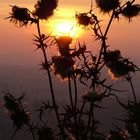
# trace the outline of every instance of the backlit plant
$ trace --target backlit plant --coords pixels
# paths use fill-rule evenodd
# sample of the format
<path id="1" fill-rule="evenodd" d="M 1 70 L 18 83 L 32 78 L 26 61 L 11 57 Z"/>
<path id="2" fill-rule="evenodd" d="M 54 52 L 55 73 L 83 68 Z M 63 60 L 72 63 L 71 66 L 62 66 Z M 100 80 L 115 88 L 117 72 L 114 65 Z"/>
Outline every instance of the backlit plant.
<path id="1" fill-rule="evenodd" d="M 58 4 L 58 0 L 38 0 L 34 7 L 33 11 L 23 7 L 13 6 L 9 18 L 12 23 L 21 27 L 30 24 L 35 24 L 37 29 L 37 33 L 34 37 L 34 43 L 38 49 L 40 49 L 44 58 L 41 64 L 41 68 L 47 72 L 52 102 L 53 103 L 43 101 L 43 105 L 40 106 L 39 115 L 40 122 L 31 123 L 31 117 L 29 112 L 25 110 L 22 104 L 22 100 L 24 96 L 17 98 L 8 92 L 2 91 L 5 93 L 4 98 L 5 103 L 4 105 L 10 113 L 10 117 L 14 124 L 17 130 L 21 129 L 24 125 L 30 128 L 30 133 L 31 131 L 34 140 L 100 140 L 129 140 L 133 139 L 140 140 L 140 126 L 138 118 L 140 110 L 139 103 L 137 100 L 136 95 L 132 81 L 132 73 L 135 74 L 139 69 L 134 63 L 127 58 L 123 57 L 120 50 L 111 50 L 107 42 L 108 34 L 112 21 L 118 19 L 122 16 L 130 20 L 134 17 L 139 15 L 140 9 L 140 4 L 135 4 L 135 0 L 125 1 L 124 2 L 117 0 L 95 0 L 97 9 L 102 13 L 109 15 L 109 20 L 105 30 L 102 29 L 101 22 L 95 12 L 92 4 L 88 12 L 77 12 L 75 16 L 78 25 L 90 28 L 93 32 L 95 39 L 94 41 L 100 41 L 99 52 L 95 54 L 94 50 L 88 52 L 88 46 L 84 43 L 73 44 L 73 38 L 69 36 L 53 36 L 42 33 L 40 27 L 41 20 L 48 20 L 53 14 Z M 124 121 L 125 123 L 125 130 L 110 130 L 110 134 L 105 134 L 99 131 L 98 126 L 100 126 L 100 121 L 96 116 L 96 110 L 100 110 L 104 107 L 100 104 L 104 99 L 108 100 L 114 97 L 120 106 L 126 110 Z M 108 75 L 104 73 L 106 69 L 112 73 L 115 78 L 128 81 L 130 84 L 132 90 L 132 94 L 134 98 L 131 102 L 129 100 L 127 105 L 121 102 L 115 92 L 121 92 L 123 91 L 113 87 L 113 83 L 108 83 Z M 60 107 L 55 96 L 53 80 L 53 75 L 58 76 L 63 80 L 67 80 L 68 84 L 69 102 L 63 106 Z M 48 116 L 43 117 L 45 113 L 47 114 L 49 110 L 53 110 L 58 124 L 53 128 L 49 127 L 46 121 L 54 121 L 52 120 L 44 120 Z M 48 46 L 52 46 L 56 47 L 59 53 L 48 58 Z M 86 87 L 88 92 L 80 98 L 78 89 L 82 84 Z"/>

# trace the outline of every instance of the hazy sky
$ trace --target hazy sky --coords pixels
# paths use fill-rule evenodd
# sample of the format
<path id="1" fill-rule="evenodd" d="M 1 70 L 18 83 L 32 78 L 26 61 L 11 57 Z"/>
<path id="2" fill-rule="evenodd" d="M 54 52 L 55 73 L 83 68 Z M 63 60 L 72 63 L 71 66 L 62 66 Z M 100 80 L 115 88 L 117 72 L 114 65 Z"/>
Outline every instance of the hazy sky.
<path id="1" fill-rule="evenodd" d="M 0 10 L 0 66 L 2 71 L 0 74 L 5 76 L 0 77 L 2 79 L 6 79 L 6 82 L 0 81 L 2 83 L 8 83 L 8 76 L 11 76 L 11 79 L 14 78 L 13 74 L 21 73 L 19 74 L 25 73 L 20 69 L 14 71 L 18 66 L 24 66 L 34 68 L 34 71 L 38 72 L 37 70 L 40 68 L 39 65 L 42 59 L 41 56 L 42 56 L 40 51 L 33 51 L 37 48 L 33 44 L 33 34 L 36 34 L 36 26 L 31 26 L 19 28 L 3 18 L 10 16 L 9 15 L 11 8 L 9 5 L 16 5 L 20 6 L 27 7 L 32 10 L 36 1 L 34 0 L 13 0 L 15 1 L 7 0 L 1 0 L 0 5 L 1 9 Z M 129 58 L 139 66 L 140 66 L 140 16 L 132 19 L 132 22 L 129 23 L 127 19 L 120 18 L 119 22 L 116 20 L 113 22 L 108 35 L 108 39 L 107 43 L 110 45 L 110 49 L 114 50 L 115 49 L 120 49 L 123 56 Z M 90 0 L 87 1 L 83 0 L 69 0 L 71 1 L 64 0 L 60 0 L 59 5 L 55 14 L 54 17 L 50 18 L 49 21 L 43 21 L 42 26 L 42 30 L 45 34 L 49 30 L 53 30 L 53 28 L 50 29 L 51 25 L 55 23 L 56 25 L 61 20 L 65 21 L 69 21 L 69 20 L 73 21 L 74 19 L 75 12 L 87 12 L 90 7 Z M 84 42 L 88 45 L 90 50 L 98 49 L 100 42 L 95 43 L 92 31 L 87 30 L 83 31 L 83 32 L 75 41 L 79 41 Z M 109 19 L 109 15 L 99 14 L 99 18 L 103 20 L 101 23 L 102 28 L 105 29 L 107 25 Z M 23 82 L 29 74 L 32 78 L 35 74 L 31 75 L 31 71 L 27 75 L 28 71 L 24 76 Z M 54 53 L 53 49 L 49 48 L 49 54 L 53 55 Z M 22 78 L 21 80 L 21 85 L 23 85 L 27 82 L 22 83 Z M 140 73 L 137 77 L 138 78 L 140 77 Z M 140 0 L 136 0 L 139 2 L 140 4 Z M 12 67 L 10 71 L 10 66 Z"/>
<path id="2" fill-rule="evenodd" d="M 0 88 L 7 87 L 11 87 L 16 89 L 19 85 L 25 89 L 32 88 L 32 92 L 28 93 L 33 95 L 33 97 L 39 97 L 44 94 L 46 95 L 46 89 L 48 92 L 48 88 L 46 82 L 46 77 L 41 72 L 37 71 L 39 68 L 38 64 L 40 64 L 41 60 L 41 51 L 34 51 L 36 47 L 33 44 L 33 34 L 36 34 L 36 30 L 35 26 L 31 27 L 31 26 L 20 28 L 16 27 L 11 23 L 7 20 L 4 20 L 4 18 L 8 17 L 11 9 L 10 5 L 17 5 L 33 9 L 36 0 L 0 0 Z M 113 22 L 108 35 L 108 43 L 112 49 L 120 49 L 125 57 L 129 57 L 140 67 L 140 16 L 135 18 L 129 24 L 128 20 L 121 18 L 119 22 L 116 20 Z M 90 7 L 90 0 L 59 0 L 59 5 L 56 12 L 55 16 L 48 21 L 42 23 L 42 31 L 46 33 L 50 29 L 51 25 L 49 24 L 54 24 L 53 20 L 57 24 L 59 20 L 73 20 L 75 12 L 87 12 Z M 76 39 L 82 42 L 86 42 L 90 49 L 98 48 L 94 42 L 93 35 L 90 31 L 86 30 Z M 108 15 L 100 14 L 100 18 L 105 20 L 101 24 L 104 30 L 108 21 Z M 2 126 L 1 130 L 7 130 L 7 127 L 5 125 L 5 121 L 0 121 L 0 127 Z M 135 86 L 138 87 L 137 90 L 139 93 L 139 83 L 140 82 L 136 82 Z M 140 79 L 140 74 L 137 75 L 137 81 Z M 59 90 L 62 95 L 63 93 L 63 89 Z M 59 88 L 56 80 L 56 88 Z M 51 55 L 54 51 L 49 50 Z M 0 139 L 3 139 L 1 133 L 0 134 Z M 139 3 L 140 5 L 140 0 L 137 0 Z M 17 66 L 23 66 L 20 68 Z M 40 92 L 39 96 L 37 92 Z M 26 67 L 22 69 L 25 65 Z M 59 82 L 61 84 L 63 85 L 63 83 Z M 0 132 L 4 133 L 5 132 L 0 131 Z M 45 88 L 45 93 L 44 91 Z"/>
<path id="3" fill-rule="evenodd" d="M 0 5 L 1 9 L 0 10 L 0 58 L 0 64 L 23 64 L 27 65 L 34 64 L 37 62 L 39 56 L 39 52 L 33 52 L 35 48 L 32 43 L 33 34 L 35 34 L 35 27 L 19 28 L 16 27 L 7 20 L 4 20 L 5 17 L 8 17 L 11 9 L 12 8 L 8 5 L 17 5 L 30 8 L 31 9 L 33 9 L 35 1 L 36 0 L 13 0 L 15 1 L 7 0 L 1 0 Z M 120 48 L 124 52 L 131 57 L 134 57 L 137 61 L 139 60 L 140 42 L 140 17 L 133 18 L 133 22 L 128 23 L 128 20 L 124 19 L 120 19 L 119 23 L 117 20 L 113 23 L 108 36 L 109 40 L 108 44 L 109 43 L 114 48 Z M 60 0 L 59 3 L 55 16 L 48 21 L 50 22 L 43 22 L 43 31 L 47 31 L 50 25 L 49 25 L 54 19 L 57 23 L 57 20 L 69 20 L 67 19 L 73 20 L 75 12 L 80 12 L 78 11 L 87 12 L 90 6 L 90 0 L 86 1 L 87 0 L 69 0 L 71 1 L 64 0 Z M 92 34 L 91 32 L 89 35 L 89 31 L 85 31 L 85 32 L 81 37 L 85 42 L 89 43 L 90 46 L 91 43 L 91 39 L 93 42 L 93 37 L 89 40 L 88 40 Z M 102 27 L 105 28 L 108 20 L 106 17 L 109 15 L 105 15 L 101 14 L 100 17 L 102 19 L 106 18 L 105 22 L 102 23 Z M 137 1 L 140 2 L 140 0 Z"/>
<path id="4" fill-rule="evenodd" d="M 26 66 L 35 68 L 34 70 L 39 69 L 39 65 L 42 59 L 41 56 L 42 56 L 40 51 L 33 51 L 37 48 L 33 44 L 33 34 L 36 34 L 36 26 L 31 26 L 19 28 L 3 18 L 10 16 L 9 15 L 11 8 L 9 5 L 17 5 L 33 9 L 35 0 L 17 0 L 13 1 L 9 0 L 1 0 L 0 5 L 1 9 L 0 10 L 0 66 L 3 67 L 1 75 L 7 75 L 7 70 L 7 66 L 11 66 L 16 68 L 18 66 Z M 132 19 L 132 22 L 129 23 L 127 19 L 120 18 L 119 22 L 116 20 L 113 22 L 108 35 L 108 39 L 107 43 L 110 45 L 110 49 L 114 50 L 115 49 L 120 49 L 123 56 L 129 58 L 139 66 L 140 66 L 140 54 L 139 56 L 140 48 L 140 16 Z M 53 30 L 52 24 L 58 24 L 59 21 L 73 21 L 74 19 L 75 12 L 80 12 L 78 11 L 86 12 L 89 10 L 90 0 L 87 1 L 79 0 L 78 1 L 74 0 L 69 1 L 65 0 L 60 0 L 59 5 L 55 14 L 54 17 L 50 18 L 47 22 L 43 21 L 42 26 L 42 32 L 46 33 Z M 100 42 L 95 43 L 94 38 L 91 36 L 93 35 L 92 31 L 87 30 L 83 31 L 83 32 L 75 41 L 79 41 L 84 42 L 88 45 L 90 50 L 98 49 Z M 109 19 L 108 20 L 109 15 L 99 14 L 99 18 L 104 20 L 101 23 L 102 28 L 105 29 Z M 54 53 L 53 49 L 49 48 L 49 54 L 53 55 Z M 7 76 L 5 77 L 0 77 L 3 79 L 5 78 L 7 81 Z M 13 72 L 9 73 L 8 74 L 12 76 Z M 14 74 L 18 73 L 16 70 Z M 19 73 L 22 73 L 19 69 Z M 137 1 L 140 3 L 140 0 Z M 3 83 L 3 81 L 0 82 Z"/>

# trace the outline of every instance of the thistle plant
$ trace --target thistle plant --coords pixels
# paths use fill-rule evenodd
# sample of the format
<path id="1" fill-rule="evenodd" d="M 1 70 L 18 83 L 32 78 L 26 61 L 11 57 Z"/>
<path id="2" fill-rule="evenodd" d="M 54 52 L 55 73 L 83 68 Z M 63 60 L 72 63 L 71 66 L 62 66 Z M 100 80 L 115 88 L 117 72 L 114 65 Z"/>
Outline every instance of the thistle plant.
<path id="1" fill-rule="evenodd" d="M 24 93 L 21 97 L 16 98 L 10 93 L 8 92 L 10 91 L 1 91 L 5 94 L 4 97 L 4 101 L 5 101 L 4 105 L 10 115 L 10 119 L 13 121 L 13 125 L 15 129 L 15 131 L 13 135 L 12 135 L 10 139 L 12 139 L 14 137 L 18 130 L 22 129 L 24 127 L 28 127 L 26 128 L 30 129 L 31 132 L 34 140 L 35 140 L 35 133 L 34 135 L 31 119 L 31 112 L 27 111 L 24 106 L 22 101 L 24 97 Z"/>
<path id="2" fill-rule="evenodd" d="M 23 124 L 27 125 L 30 129 L 34 140 L 44 140 L 48 139 L 53 140 L 59 139 L 64 140 L 131 140 L 132 138 L 137 140 L 140 138 L 139 117 L 140 108 L 139 107 L 139 102 L 136 95 L 132 80 L 132 73 L 135 74 L 139 69 L 130 59 L 123 57 L 120 50 L 111 50 L 107 42 L 108 37 L 108 33 L 113 21 L 122 17 L 127 18 L 130 22 L 134 16 L 138 16 L 140 12 L 140 4 L 135 4 L 135 0 L 124 1 L 114 0 L 95 0 L 96 6 L 102 14 L 108 14 L 109 18 L 108 24 L 106 26 L 105 30 L 103 30 L 101 24 L 102 20 L 98 20 L 98 15 L 94 12 L 93 1 L 91 0 L 91 8 L 87 11 L 82 13 L 78 12 L 75 15 L 78 25 L 81 26 L 90 28 L 94 35 L 93 41 L 100 41 L 99 51 L 97 54 L 93 51 L 88 51 L 88 47 L 86 43 L 80 43 L 73 45 L 73 38 L 67 35 L 61 36 L 52 36 L 51 34 L 47 35 L 42 32 L 40 25 L 42 20 L 47 21 L 53 14 L 58 4 L 58 0 L 38 0 L 34 7 L 33 11 L 23 7 L 16 6 L 12 6 L 12 11 L 8 18 L 11 22 L 20 27 L 34 24 L 36 25 L 37 33 L 34 37 L 33 41 L 37 48 L 36 50 L 41 50 L 43 57 L 41 65 L 41 69 L 45 70 L 47 73 L 50 89 L 52 105 L 49 101 L 43 101 L 43 105 L 38 109 L 40 122 L 33 125 L 29 124 L 31 119 L 28 113 L 24 109 L 21 103 L 23 97 L 19 98 L 14 97 L 12 94 L 8 93 L 4 96 L 5 106 L 11 113 L 10 117 L 17 129 L 21 129 Z M 113 98 L 114 97 L 120 106 L 125 109 L 126 113 L 123 119 L 125 123 L 125 129 L 110 130 L 108 135 L 99 131 L 98 126 L 100 126 L 100 120 L 97 120 L 96 115 L 96 110 L 100 110 L 104 108 L 100 103 L 105 99 Z M 108 82 L 108 75 L 102 76 L 106 68 L 112 74 L 114 78 L 128 81 L 132 90 L 133 99 L 126 104 L 120 101 L 119 97 L 117 96 L 116 92 L 124 92 L 113 87 L 113 83 Z M 54 75 L 62 80 L 66 80 L 68 84 L 69 102 L 62 107 L 57 102 L 55 95 L 55 91 L 53 81 L 53 75 Z M 51 128 L 46 122 L 51 120 L 46 121 L 48 112 L 49 110 L 53 110 L 57 121 L 57 125 L 55 128 Z M 48 57 L 48 46 L 55 46 L 59 54 Z M 88 92 L 80 98 L 78 88 L 80 83 L 88 89 Z"/>

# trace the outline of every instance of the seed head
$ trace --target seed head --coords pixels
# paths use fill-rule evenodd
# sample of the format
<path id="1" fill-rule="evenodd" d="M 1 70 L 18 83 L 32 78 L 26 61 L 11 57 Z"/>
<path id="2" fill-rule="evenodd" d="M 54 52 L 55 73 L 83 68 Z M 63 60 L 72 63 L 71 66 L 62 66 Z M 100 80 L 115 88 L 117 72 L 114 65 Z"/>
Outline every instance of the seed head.
<path id="1" fill-rule="evenodd" d="M 31 114 L 29 112 L 21 111 L 17 111 L 12 113 L 11 114 L 10 116 L 13 121 L 14 126 L 19 129 L 25 124 L 26 125 L 27 123 L 27 126 L 30 120 Z"/>
<path id="2" fill-rule="evenodd" d="M 13 112 L 17 111 L 20 107 L 19 107 L 18 103 L 15 98 L 11 95 L 9 94 L 7 94 L 4 96 L 5 106 L 6 107 L 8 111 Z"/>
<path id="3" fill-rule="evenodd" d="M 129 2 L 127 2 L 127 6 L 122 10 L 122 15 L 127 18 L 128 18 L 130 22 L 131 18 L 135 17 L 136 16 L 140 13 L 140 5 L 139 4 L 135 4 L 133 5 Z"/>
<path id="4" fill-rule="evenodd" d="M 75 16 L 77 20 L 79 25 L 87 26 L 90 25 L 94 24 L 94 21 L 92 16 L 90 15 L 87 14 L 89 13 L 76 13 L 76 15 Z"/>
<path id="5" fill-rule="evenodd" d="M 30 21 L 34 20 L 30 17 L 30 15 L 29 10 L 26 8 L 21 8 L 17 6 L 12 6 L 12 12 L 10 13 L 10 17 L 7 18 L 10 18 L 10 22 L 13 22 L 15 24 L 19 24 L 19 26 L 26 26 L 29 22 Z"/>
<path id="6" fill-rule="evenodd" d="M 48 140 L 46 139 L 50 140 L 54 140 L 54 132 L 51 128 L 44 126 L 43 127 L 38 129 L 38 132 L 39 140 Z"/>
<path id="7" fill-rule="evenodd" d="M 24 95 L 19 98 L 15 98 L 12 94 L 8 93 L 6 93 L 6 95 L 4 97 L 5 102 L 5 106 L 9 112 L 10 113 L 10 117 L 13 122 L 14 126 L 19 129 L 24 125 L 28 125 L 29 121 L 30 121 L 31 113 L 27 111 L 26 112 L 23 106 L 21 101 L 24 97 Z"/>
<path id="8" fill-rule="evenodd" d="M 105 12 L 110 12 L 112 10 L 116 9 L 119 5 L 120 4 L 119 0 L 96 0 L 97 7 L 99 7 L 102 12 L 107 13 Z"/>
<path id="9" fill-rule="evenodd" d="M 127 75 L 128 74 L 130 73 L 128 72 L 134 72 L 135 71 L 135 67 L 133 65 L 125 63 L 125 62 L 121 60 L 117 60 L 115 61 L 111 61 L 107 63 L 107 67 L 109 68 L 111 73 L 112 73 L 115 78 L 119 78 Z"/>
<path id="10" fill-rule="evenodd" d="M 64 56 L 68 57 L 70 54 L 70 45 L 72 42 L 72 38 L 69 36 L 61 36 L 59 37 L 55 37 L 55 39 L 58 49 L 59 53 L 63 56 Z"/>
<path id="11" fill-rule="evenodd" d="M 52 16 L 54 12 L 54 8 L 55 10 L 58 4 L 58 1 L 56 0 L 38 0 L 34 7 L 35 7 L 34 15 L 38 17 L 40 19 L 47 19 L 51 16 Z"/>
<path id="12" fill-rule="evenodd" d="M 54 74 L 56 75 L 60 75 L 61 78 L 64 79 L 66 78 L 72 73 L 74 65 L 74 60 L 71 58 L 66 57 L 62 56 L 54 56 L 53 58 L 52 56 L 52 61 L 54 70 Z"/>
<path id="13" fill-rule="evenodd" d="M 73 39 L 69 36 L 59 36 L 61 37 L 56 37 L 55 39 L 58 46 L 69 46 L 71 44 L 72 40 Z"/>
<path id="14" fill-rule="evenodd" d="M 110 50 L 104 53 L 104 58 L 103 58 L 106 63 L 108 63 L 108 62 L 117 60 L 121 58 L 121 54 L 120 50 L 117 50 L 111 51 Z"/>

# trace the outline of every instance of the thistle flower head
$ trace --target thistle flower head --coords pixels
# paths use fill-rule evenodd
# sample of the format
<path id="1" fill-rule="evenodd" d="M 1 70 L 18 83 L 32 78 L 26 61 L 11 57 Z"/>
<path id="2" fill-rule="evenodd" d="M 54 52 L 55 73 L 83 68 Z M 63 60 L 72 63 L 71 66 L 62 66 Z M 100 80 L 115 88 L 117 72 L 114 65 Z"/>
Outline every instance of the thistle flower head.
<path id="1" fill-rule="evenodd" d="M 55 37 L 55 39 L 58 49 L 59 53 L 63 56 L 64 56 L 68 57 L 70 54 L 70 46 L 69 46 L 72 42 L 72 37 L 68 36 L 58 36 L 60 37 Z"/>
<path id="2" fill-rule="evenodd" d="M 111 62 L 109 61 L 114 61 L 120 59 L 121 59 L 121 52 L 118 50 L 110 51 L 110 50 L 104 53 L 104 58 L 103 58 L 106 63 Z"/>
<path id="3" fill-rule="evenodd" d="M 98 92 L 94 90 L 92 91 L 90 91 L 86 93 L 86 94 L 82 96 L 82 99 L 86 101 L 95 101 L 93 102 L 97 101 L 101 101 L 104 96 L 105 95 L 101 94 Z"/>
<path id="4" fill-rule="evenodd" d="M 10 113 L 10 117 L 12 120 L 15 127 L 19 129 L 21 128 L 21 126 L 25 124 L 26 125 L 27 123 L 27 126 L 30 120 L 31 114 L 31 113 L 27 111 L 25 111 L 23 106 L 21 102 L 21 100 L 22 100 L 24 96 L 19 97 L 21 98 L 16 98 L 12 95 L 10 93 L 6 93 L 6 95 L 4 97 L 5 102 L 5 106 L 9 112 Z"/>
<path id="5" fill-rule="evenodd" d="M 10 18 L 10 22 L 13 22 L 15 24 L 19 24 L 19 26 L 26 26 L 29 22 L 31 19 L 29 11 L 27 8 L 23 8 L 16 6 L 12 6 L 12 12 L 10 13 L 10 17 L 7 18 Z"/>
<path id="6" fill-rule="evenodd" d="M 94 24 L 94 20 L 92 16 L 87 13 L 76 13 L 75 17 L 76 17 L 78 24 L 81 25 L 86 26 Z"/>
<path id="7" fill-rule="evenodd" d="M 5 105 L 4 103 L 5 107 L 9 110 L 7 111 L 13 112 L 17 110 L 18 110 L 18 103 L 14 97 L 9 94 L 6 94 L 4 97 Z"/>
<path id="8" fill-rule="evenodd" d="M 133 4 L 133 5 L 129 2 L 127 2 L 127 6 L 122 10 L 122 15 L 129 19 L 130 22 L 131 18 L 135 17 L 136 16 L 140 13 L 140 5 L 138 4 Z"/>
<path id="9" fill-rule="evenodd" d="M 55 40 L 58 46 L 69 46 L 70 45 L 72 41 L 72 37 L 68 36 L 57 36 L 59 37 L 55 37 Z"/>
<path id="10" fill-rule="evenodd" d="M 102 12 L 107 13 L 105 12 L 110 12 L 112 10 L 116 9 L 119 5 L 120 4 L 119 0 L 96 0 L 97 7 L 99 7 Z"/>
<path id="11" fill-rule="evenodd" d="M 13 121 L 14 126 L 19 129 L 25 124 L 26 125 L 27 123 L 27 126 L 30 120 L 31 115 L 30 112 L 20 111 L 15 111 L 17 112 L 13 112 L 10 116 Z"/>
<path id="12" fill-rule="evenodd" d="M 44 126 L 43 127 L 38 129 L 38 132 L 39 140 L 48 140 L 46 139 L 50 140 L 53 140 L 54 138 L 54 132 L 51 128 Z"/>
<path id="13" fill-rule="evenodd" d="M 119 78 L 127 75 L 128 74 L 130 73 L 128 72 L 134 72 L 135 71 L 135 67 L 131 64 L 125 63 L 125 61 L 121 60 L 117 60 L 115 61 L 111 61 L 107 63 L 107 66 L 112 74 L 113 74 L 114 78 Z"/>
<path id="14" fill-rule="evenodd" d="M 71 58 L 66 57 L 62 56 L 54 56 L 53 58 L 52 56 L 52 61 L 54 70 L 54 74 L 56 75 L 60 75 L 61 78 L 64 79 L 66 78 L 72 73 L 74 65 L 74 60 Z"/>
<path id="15" fill-rule="evenodd" d="M 40 19 L 47 19 L 51 16 L 52 16 L 54 12 L 54 8 L 55 10 L 58 4 L 58 1 L 56 0 L 38 0 L 34 7 L 35 7 L 34 15 L 38 17 Z"/>

